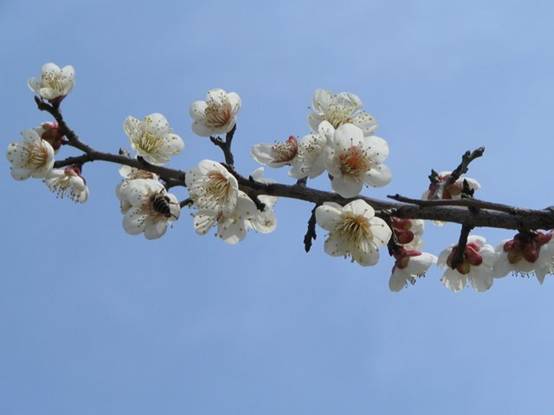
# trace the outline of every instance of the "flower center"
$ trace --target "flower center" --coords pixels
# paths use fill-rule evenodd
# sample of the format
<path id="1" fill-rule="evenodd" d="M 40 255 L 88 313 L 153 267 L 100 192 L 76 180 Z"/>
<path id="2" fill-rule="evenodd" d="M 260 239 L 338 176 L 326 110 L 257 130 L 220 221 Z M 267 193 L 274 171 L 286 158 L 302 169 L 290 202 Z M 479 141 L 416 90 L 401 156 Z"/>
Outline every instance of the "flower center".
<path id="1" fill-rule="evenodd" d="M 362 241 L 371 239 L 372 235 L 369 222 L 363 215 L 356 215 L 348 213 L 343 216 L 342 222 L 337 226 L 336 231 L 339 232 L 343 239 L 347 241 L 352 245 L 359 246 Z"/>
<path id="2" fill-rule="evenodd" d="M 149 132 L 145 131 L 135 142 L 136 147 L 142 151 L 149 154 L 157 151 L 162 145 L 164 141 L 160 137 Z"/>
<path id="3" fill-rule="evenodd" d="M 523 259 L 530 263 L 535 263 L 538 259 L 540 254 L 540 250 L 542 246 L 550 241 L 552 237 L 552 233 L 544 233 L 540 232 L 526 233 L 521 232 L 521 233 L 516 234 L 514 238 L 504 244 L 503 249 L 507 254 L 508 260 L 511 264 L 515 264 Z"/>
<path id="4" fill-rule="evenodd" d="M 367 156 L 367 153 L 359 146 L 353 146 L 337 156 L 339 160 L 340 166 L 340 170 L 342 174 L 346 176 L 357 177 L 366 172 L 370 169 L 371 163 Z"/>
<path id="5" fill-rule="evenodd" d="M 337 105 L 331 105 L 325 115 L 327 120 L 335 129 L 344 124 L 348 123 L 352 123 L 351 111 L 343 106 Z"/>
<path id="6" fill-rule="evenodd" d="M 64 86 L 63 85 L 63 81 L 64 81 L 63 77 L 61 73 L 48 72 L 43 74 L 42 75 L 42 83 L 46 86 L 54 90 L 55 91 L 62 91 Z"/>
<path id="7" fill-rule="evenodd" d="M 295 158 L 298 152 L 298 144 L 296 139 L 294 136 L 290 136 L 286 142 L 274 144 L 272 147 L 272 150 L 275 162 L 288 162 Z"/>
<path id="8" fill-rule="evenodd" d="M 232 109 L 230 104 L 226 102 L 221 105 L 214 102 L 210 102 L 205 110 L 205 123 L 207 127 L 213 129 L 218 128 L 222 128 L 228 124 L 232 117 Z"/>
<path id="9" fill-rule="evenodd" d="M 480 249 L 478 245 L 474 243 L 468 243 L 465 248 L 464 253 L 462 257 L 462 262 L 455 268 L 459 273 L 465 275 L 469 273 L 471 269 L 471 266 L 477 266 L 482 265 L 483 259 L 479 252 Z M 457 253 L 457 247 L 454 247 L 451 252 L 447 259 L 447 265 L 452 268 L 452 262 L 454 258 Z"/>
<path id="10" fill-rule="evenodd" d="M 228 195 L 231 191 L 231 184 L 227 178 L 221 172 L 214 171 L 207 174 L 208 180 L 206 187 L 206 194 L 218 201 L 223 201 L 227 199 Z"/>
<path id="11" fill-rule="evenodd" d="M 37 169 L 45 165 L 48 159 L 48 152 L 46 147 L 41 144 L 33 144 L 22 147 L 25 154 L 25 166 L 30 169 Z"/>

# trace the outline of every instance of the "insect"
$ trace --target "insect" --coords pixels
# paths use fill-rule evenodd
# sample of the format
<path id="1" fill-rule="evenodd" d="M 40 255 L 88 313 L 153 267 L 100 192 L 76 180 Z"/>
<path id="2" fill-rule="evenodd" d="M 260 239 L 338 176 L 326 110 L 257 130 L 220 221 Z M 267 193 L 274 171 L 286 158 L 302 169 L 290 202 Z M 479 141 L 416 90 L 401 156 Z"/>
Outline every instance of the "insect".
<path id="1" fill-rule="evenodd" d="M 168 218 L 173 217 L 176 219 L 177 217 L 171 213 L 171 204 L 173 204 L 170 199 L 165 193 L 165 189 L 162 189 L 152 197 L 152 206 L 153 210 L 159 213 Z"/>

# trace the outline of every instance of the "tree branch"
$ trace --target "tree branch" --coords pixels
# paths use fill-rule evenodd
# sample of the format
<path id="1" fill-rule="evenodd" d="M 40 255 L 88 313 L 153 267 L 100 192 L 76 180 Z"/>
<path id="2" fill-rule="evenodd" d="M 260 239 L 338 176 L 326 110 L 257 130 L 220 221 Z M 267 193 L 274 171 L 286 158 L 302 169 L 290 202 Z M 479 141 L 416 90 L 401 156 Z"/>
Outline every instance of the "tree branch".
<path id="1" fill-rule="evenodd" d="M 234 160 L 231 150 L 231 145 L 236 127 L 227 134 L 225 141 L 219 138 L 211 138 L 223 150 L 227 167 L 237 179 L 240 188 L 261 207 L 258 196 L 267 195 L 300 200 L 319 205 L 329 201 L 344 205 L 356 199 L 362 199 L 375 208 L 377 216 L 385 218 L 392 215 L 400 218 L 434 220 L 457 223 L 471 227 L 490 227 L 520 230 L 549 229 L 554 228 L 554 209 L 535 210 L 514 207 L 502 204 L 472 199 L 448 200 L 427 200 L 411 199 L 397 194 L 389 197 L 401 203 L 376 199 L 361 195 L 354 198 L 344 198 L 337 194 L 308 187 L 301 183 L 290 185 L 275 183 L 262 183 L 238 174 L 233 167 Z M 98 151 L 81 141 L 77 134 L 65 123 L 59 108 L 39 99 L 35 99 L 38 108 L 51 114 L 68 140 L 68 144 L 83 151 L 85 154 L 56 161 L 54 167 L 59 168 L 75 164 L 80 165 L 95 161 L 104 161 L 148 171 L 155 173 L 170 186 L 186 186 L 185 181 L 186 173 L 181 170 L 151 164 L 140 158 L 135 159 L 122 154 L 114 154 Z M 451 175 L 465 173 L 470 162 L 483 154 L 484 148 L 480 148 L 471 152 L 466 152 L 461 163 Z"/>

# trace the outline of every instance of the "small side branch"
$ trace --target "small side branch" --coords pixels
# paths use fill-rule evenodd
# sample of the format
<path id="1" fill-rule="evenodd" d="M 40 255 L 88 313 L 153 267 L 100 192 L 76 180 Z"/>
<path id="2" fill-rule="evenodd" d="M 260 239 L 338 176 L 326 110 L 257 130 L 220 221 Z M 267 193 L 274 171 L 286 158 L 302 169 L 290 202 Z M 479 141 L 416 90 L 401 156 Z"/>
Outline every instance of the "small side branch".
<path id="1" fill-rule="evenodd" d="M 210 141 L 221 149 L 224 154 L 225 159 L 225 163 L 232 168 L 234 167 L 234 157 L 231 149 L 232 143 L 233 138 L 236 131 L 237 125 L 235 124 L 233 128 L 226 134 L 225 141 L 219 137 L 210 136 Z"/>
<path id="2" fill-rule="evenodd" d="M 462 157 L 462 161 L 452 172 L 446 183 L 447 186 L 452 184 L 456 182 L 463 174 L 467 173 L 469 165 L 472 161 L 480 157 L 484 154 L 485 147 L 480 147 L 472 151 L 466 151 Z"/>
<path id="3" fill-rule="evenodd" d="M 464 258 L 465 250 L 469 234 L 474 227 L 463 224 L 461 230 L 460 235 L 457 246 L 454 248 L 454 252 L 451 263 L 451 269 L 455 269 L 464 262 Z"/>

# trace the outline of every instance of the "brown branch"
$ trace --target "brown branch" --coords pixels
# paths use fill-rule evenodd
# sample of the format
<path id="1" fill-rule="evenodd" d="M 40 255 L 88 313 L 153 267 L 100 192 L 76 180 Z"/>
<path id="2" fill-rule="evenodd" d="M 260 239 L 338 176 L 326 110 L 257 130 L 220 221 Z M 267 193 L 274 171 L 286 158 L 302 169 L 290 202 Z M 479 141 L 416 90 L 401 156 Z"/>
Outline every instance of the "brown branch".
<path id="1" fill-rule="evenodd" d="M 486 147 L 480 147 L 472 151 L 466 151 L 462 157 L 462 161 L 452 172 L 445 185 L 448 186 L 456 182 L 463 174 L 467 173 L 469 164 L 477 158 L 481 157 L 484 153 Z"/>
<path id="2" fill-rule="evenodd" d="M 262 183 L 240 175 L 234 170 L 231 146 L 235 128 L 227 134 L 225 142 L 219 138 L 214 139 L 224 152 L 227 168 L 237 178 L 240 189 L 246 193 L 256 202 L 259 208 L 264 209 L 257 196 L 267 195 L 301 200 L 318 205 L 328 202 L 334 202 L 344 205 L 356 199 L 362 199 L 375 208 L 377 215 L 384 218 L 391 215 L 400 218 L 434 220 L 457 223 L 473 227 L 489 227 L 511 229 L 554 229 L 554 209 L 535 210 L 516 207 L 473 199 L 447 200 L 422 200 L 406 198 L 397 194 L 389 197 L 401 203 L 371 198 L 361 195 L 354 198 L 344 198 L 335 193 L 320 190 L 297 184 L 289 185 L 274 183 Z M 75 132 L 68 127 L 61 114 L 59 108 L 35 97 L 38 108 L 51 114 L 56 120 L 61 130 L 67 138 L 69 145 L 82 150 L 85 154 L 56 161 L 54 167 L 59 168 L 75 164 L 81 165 L 95 161 L 104 161 L 132 167 L 153 172 L 171 186 L 185 186 L 185 171 L 150 164 L 141 158 L 133 159 L 124 154 L 114 154 L 97 151 L 81 141 Z M 474 159 L 481 156 L 485 149 L 478 149 L 465 154 L 461 164 L 456 170 L 463 172 L 467 171 L 467 165 Z"/>
<path id="3" fill-rule="evenodd" d="M 462 206 L 475 209 L 482 208 L 509 213 L 513 215 L 517 215 L 520 209 L 508 205 L 484 201 L 477 199 L 444 199 L 426 200 L 409 198 L 398 194 L 393 195 L 389 195 L 386 197 L 397 201 L 429 207 L 430 206 Z"/>
<path id="4" fill-rule="evenodd" d="M 231 130 L 226 134 L 225 140 L 223 140 L 219 137 L 210 136 L 210 139 L 213 144 L 219 147 L 223 151 L 225 159 L 225 163 L 232 168 L 234 167 L 234 157 L 231 149 L 232 143 L 233 138 L 236 131 L 237 125 L 235 124 Z"/>
<path id="5" fill-rule="evenodd" d="M 194 203 L 192 199 L 190 198 L 188 198 L 180 202 L 180 206 L 181 208 L 186 207 L 190 207 Z"/>
<path id="6" fill-rule="evenodd" d="M 459 240 L 457 245 L 454 249 L 454 253 L 451 262 L 451 269 L 455 269 L 464 262 L 464 258 L 465 250 L 467 242 L 468 237 L 473 227 L 466 225 L 462 225 Z"/>

